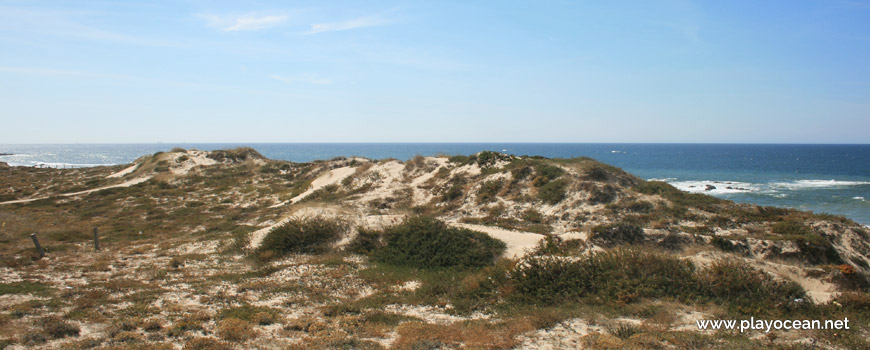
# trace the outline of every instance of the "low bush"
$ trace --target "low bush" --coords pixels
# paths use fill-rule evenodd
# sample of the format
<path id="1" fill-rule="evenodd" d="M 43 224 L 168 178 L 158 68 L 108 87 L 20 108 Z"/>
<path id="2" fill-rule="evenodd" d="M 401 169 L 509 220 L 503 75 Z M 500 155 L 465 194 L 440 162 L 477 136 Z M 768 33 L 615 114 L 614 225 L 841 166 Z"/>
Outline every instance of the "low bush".
<path id="1" fill-rule="evenodd" d="M 800 285 L 791 281 L 783 281 L 775 279 L 766 273 L 751 266 L 744 262 L 735 260 L 721 260 L 713 263 L 708 267 L 699 271 L 698 276 L 699 289 L 710 299 L 730 306 L 739 312 L 753 314 L 764 314 L 771 305 L 779 305 L 782 309 L 791 304 L 796 299 L 805 297 L 805 292 Z"/>
<path id="2" fill-rule="evenodd" d="M 231 350 L 232 346 L 230 344 L 218 340 L 213 338 L 201 337 L 203 338 L 197 338 L 186 342 L 182 349 L 183 350 Z"/>
<path id="3" fill-rule="evenodd" d="M 501 180 L 490 180 L 482 183 L 479 190 L 478 189 L 477 202 L 478 204 L 487 203 L 491 202 L 495 200 L 497 195 L 505 183 Z"/>
<path id="4" fill-rule="evenodd" d="M 576 258 L 549 256 L 534 256 L 520 262 L 510 274 L 509 286 L 519 300 L 535 304 L 547 304 L 578 301 L 628 303 L 645 298 L 671 298 L 685 302 L 713 302 L 722 305 L 739 314 L 768 315 L 772 313 L 785 313 L 807 305 L 794 301 L 805 297 L 805 291 L 795 282 L 778 280 L 744 262 L 727 260 L 717 261 L 705 268 L 697 268 L 690 262 L 671 255 L 629 248 L 620 248 L 614 250 L 596 253 Z"/>
<path id="5" fill-rule="evenodd" d="M 452 180 L 450 185 L 447 189 L 442 195 L 441 200 L 445 202 L 449 202 L 461 198 L 464 194 L 464 188 L 465 182 L 464 178 L 458 177 Z"/>
<path id="6" fill-rule="evenodd" d="M 220 321 L 217 332 L 220 338 L 230 341 L 239 342 L 254 338 L 257 334 L 250 322 L 243 320 L 231 318 Z"/>
<path id="7" fill-rule="evenodd" d="M 534 303 L 548 303 L 572 301 L 584 298 L 590 298 L 609 301 L 630 302 L 639 298 L 656 297 L 672 297 L 693 294 L 694 267 L 691 263 L 668 255 L 628 249 L 618 249 L 613 251 L 592 254 L 576 259 L 548 256 L 534 257 L 521 262 L 511 274 L 512 282 L 521 299 Z"/>
<path id="8" fill-rule="evenodd" d="M 209 153 L 207 157 L 220 162 L 229 161 L 234 163 L 250 159 L 266 159 L 261 154 L 252 148 L 248 147 L 241 147 L 229 150 L 216 150 Z"/>
<path id="9" fill-rule="evenodd" d="M 814 264 L 841 264 L 844 262 L 830 241 L 813 231 L 813 229 L 798 221 L 794 220 L 785 220 L 774 224 L 770 227 L 772 232 L 779 235 L 784 239 L 794 241 L 798 247 L 800 252 L 799 257 L 808 262 Z"/>
<path id="10" fill-rule="evenodd" d="M 357 229 L 358 233 L 356 237 L 345 247 L 345 250 L 354 253 L 368 255 L 383 246 L 382 233 L 377 231 L 369 230 L 361 227 Z"/>
<path id="11" fill-rule="evenodd" d="M 611 202 L 615 200 L 617 196 L 617 191 L 613 186 L 608 185 L 601 187 L 595 187 L 591 192 L 589 198 L 589 202 L 592 204 L 606 204 Z"/>
<path id="12" fill-rule="evenodd" d="M 466 229 L 451 227 L 436 219 L 429 217 L 410 217 L 401 224 L 387 228 L 383 233 L 384 246 L 374 251 L 373 256 L 375 260 L 388 264 L 421 268 L 438 268 L 458 266 L 463 267 L 474 267 L 490 265 L 505 249 L 505 244 L 483 233 Z"/>
<path id="13" fill-rule="evenodd" d="M 609 180 L 609 175 L 607 171 L 603 168 L 598 166 L 593 166 L 588 169 L 586 173 L 587 177 L 592 180 L 601 182 Z"/>
<path id="14" fill-rule="evenodd" d="M 38 322 L 44 332 L 53 339 L 58 339 L 68 337 L 77 337 L 80 332 L 80 328 L 76 325 L 67 322 L 58 316 L 50 316 L 40 319 Z"/>
<path id="15" fill-rule="evenodd" d="M 557 166 L 547 164 L 543 164 L 535 167 L 536 171 L 535 178 L 533 182 L 534 186 L 542 186 L 562 176 L 565 172 L 562 168 Z"/>
<path id="16" fill-rule="evenodd" d="M 563 180 L 555 180 L 547 183 L 541 186 L 538 190 L 538 198 L 544 202 L 548 204 L 556 204 L 562 201 L 566 196 L 567 182 Z"/>
<path id="17" fill-rule="evenodd" d="M 590 239 L 597 244 L 608 246 L 623 244 L 633 244 L 641 242 L 644 240 L 644 232 L 642 228 L 629 224 L 620 223 L 622 224 L 599 225 L 592 228 Z"/>
<path id="18" fill-rule="evenodd" d="M 279 310 L 263 306 L 244 305 L 240 306 L 224 309 L 219 312 L 218 317 L 221 319 L 237 319 L 263 325 L 274 323 L 278 318 L 280 314 Z"/>
<path id="19" fill-rule="evenodd" d="M 339 239 L 343 233 L 347 231 L 347 223 L 342 219 L 316 216 L 308 218 L 294 218 L 271 230 L 263 240 L 259 249 L 260 253 L 270 252 L 274 255 L 281 255 L 291 253 L 319 253 L 327 251 L 333 243 Z"/>

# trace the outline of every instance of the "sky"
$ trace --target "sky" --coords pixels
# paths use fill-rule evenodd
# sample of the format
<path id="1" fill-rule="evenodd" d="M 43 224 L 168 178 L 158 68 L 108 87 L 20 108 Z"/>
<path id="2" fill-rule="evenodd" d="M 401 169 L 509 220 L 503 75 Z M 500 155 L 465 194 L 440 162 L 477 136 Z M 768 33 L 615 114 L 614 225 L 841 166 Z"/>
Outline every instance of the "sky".
<path id="1" fill-rule="evenodd" d="M 870 1 L 804 0 L 772 1 L 291 1 L 0 1 L 0 144 L 27 143 L 275 142 L 581 142 L 870 143 Z"/>

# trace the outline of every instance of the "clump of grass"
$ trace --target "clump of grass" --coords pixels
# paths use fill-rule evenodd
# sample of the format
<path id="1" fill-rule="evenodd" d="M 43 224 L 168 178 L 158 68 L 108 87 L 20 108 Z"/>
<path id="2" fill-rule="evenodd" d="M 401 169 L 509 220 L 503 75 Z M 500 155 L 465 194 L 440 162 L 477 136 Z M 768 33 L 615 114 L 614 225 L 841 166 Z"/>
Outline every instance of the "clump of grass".
<path id="1" fill-rule="evenodd" d="M 347 224 L 343 219 L 317 216 L 308 218 L 292 218 L 284 224 L 273 229 L 267 234 L 259 248 L 260 253 L 270 252 L 270 256 L 278 256 L 293 253 L 321 253 L 327 251 L 334 242 L 338 240 L 347 229 Z"/>
<path id="2" fill-rule="evenodd" d="M 187 341 L 182 349 L 185 350 L 231 350 L 232 346 L 228 343 L 217 340 L 217 339 L 205 337 L 201 337 Z"/>
<path id="3" fill-rule="evenodd" d="M 79 327 L 64 320 L 58 316 L 50 316 L 40 319 L 38 322 L 44 332 L 53 339 L 58 339 L 68 337 L 76 337 L 80 334 L 80 329 Z"/>
<path id="4" fill-rule="evenodd" d="M 15 294 L 28 294 L 32 293 L 35 294 L 42 295 L 46 293 L 52 289 L 43 283 L 22 281 L 23 282 L 4 283 L 0 283 L 0 295 Z"/>
<path id="5" fill-rule="evenodd" d="M 389 264 L 422 268 L 433 268 L 459 266 L 470 267 L 490 265 L 505 249 L 505 244 L 483 233 L 466 229 L 450 227 L 435 218 L 418 216 L 408 218 L 401 224 L 386 229 L 383 233 L 384 245 L 373 252 L 373 258 L 378 261 Z"/>
<path id="6" fill-rule="evenodd" d="M 241 305 L 243 306 L 234 307 L 221 310 L 218 316 L 221 319 L 237 319 L 263 325 L 273 324 L 279 317 L 280 311 L 272 308 L 260 306 L 246 305 Z"/>
<path id="7" fill-rule="evenodd" d="M 643 333 L 640 327 L 631 323 L 627 322 L 615 322 L 613 323 L 608 323 L 603 326 L 606 332 L 618 338 L 623 339 L 627 339 L 631 337 L 636 334 Z"/>
<path id="8" fill-rule="evenodd" d="M 222 339 L 230 341 L 239 342 L 254 338 L 257 334 L 250 322 L 234 318 L 230 318 L 219 321 L 217 333 Z"/>

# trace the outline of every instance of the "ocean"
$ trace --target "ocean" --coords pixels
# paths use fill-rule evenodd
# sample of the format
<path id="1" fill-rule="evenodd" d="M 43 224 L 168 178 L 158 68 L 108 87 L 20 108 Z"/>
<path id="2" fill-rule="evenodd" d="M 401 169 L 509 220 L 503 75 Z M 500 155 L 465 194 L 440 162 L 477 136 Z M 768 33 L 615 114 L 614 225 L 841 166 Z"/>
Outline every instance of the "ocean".
<path id="1" fill-rule="evenodd" d="M 324 143 L 311 144 L 290 143 L 248 144 L 76 144 L 54 145 L 0 145 L 0 153 L 12 153 L 1 157 L 1 161 L 17 166 L 75 167 L 126 164 L 141 156 L 178 147 L 210 150 L 249 146 L 272 159 L 301 162 L 345 156 L 359 156 L 376 159 L 391 158 L 406 160 L 416 155 L 459 154 L 466 155 L 486 150 L 522 155 L 537 155 L 563 158 L 585 156 L 620 167 L 642 178 L 665 181 L 685 191 L 708 194 L 738 202 L 793 208 L 842 215 L 866 225 L 870 225 L 870 157 L 870 145 L 730 144 L 559 144 L 525 143 Z"/>

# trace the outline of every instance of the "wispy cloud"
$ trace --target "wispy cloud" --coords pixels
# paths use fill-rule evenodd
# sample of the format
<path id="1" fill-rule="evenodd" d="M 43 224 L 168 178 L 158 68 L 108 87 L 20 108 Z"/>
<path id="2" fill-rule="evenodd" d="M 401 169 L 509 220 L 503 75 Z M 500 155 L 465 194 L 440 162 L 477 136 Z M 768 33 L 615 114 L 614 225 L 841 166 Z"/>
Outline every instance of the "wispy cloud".
<path id="1" fill-rule="evenodd" d="M 290 16 L 273 14 L 255 15 L 223 16 L 207 14 L 202 14 L 197 16 L 207 21 L 209 26 L 219 28 L 224 31 L 246 31 L 266 29 L 279 25 L 287 20 Z"/>
<path id="2" fill-rule="evenodd" d="M 34 35 L 46 37 L 61 37 L 82 40 L 98 41 L 121 44 L 148 46 L 179 47 L 185 47 L 184 44 L 168 41 L 130 35 L 101 29 L 85 24 L 95 18 L 99 18 L 100 14 L 81 11 L 34 10 L 27 8 L 21 8 L 0 6 L 0 32 L 24 33 L 29 36 Z"/>
<path id="3" fill-rule="evenodd" d="M 284 82 L 301 82 L 313 84 L 318 85 L 327 85 L 333 82 L 329 79 L 323 78 L 316 75 L 309 73 L 307 73 L 297 77 L 285 77 L 277 75 L 271 75 L 267 78 Z"/>
<path id="4" fill-rule="evenodd" d="M 389 21 L 379 16 L 367 16 L 339 22 L 333 22 L 313 24 L 307 34 L 314 34 L 326 32 L 343 31 L 362 28 L 378 26 L 389 23 Z"/>

